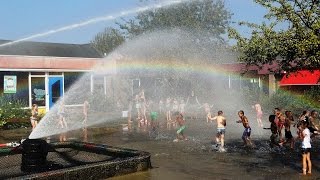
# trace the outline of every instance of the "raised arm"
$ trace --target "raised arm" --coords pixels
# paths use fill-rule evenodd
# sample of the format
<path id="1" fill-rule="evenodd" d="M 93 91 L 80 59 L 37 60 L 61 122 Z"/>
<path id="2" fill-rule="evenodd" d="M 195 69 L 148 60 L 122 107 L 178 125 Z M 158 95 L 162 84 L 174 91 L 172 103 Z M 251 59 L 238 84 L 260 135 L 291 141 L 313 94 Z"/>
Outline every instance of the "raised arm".
<path id="1" fill-rule="evenodd" d="M 197 95 L 196 97 L 196 101 L 199 106 L 201 106 L 201 105 L 198 100 Z"/>

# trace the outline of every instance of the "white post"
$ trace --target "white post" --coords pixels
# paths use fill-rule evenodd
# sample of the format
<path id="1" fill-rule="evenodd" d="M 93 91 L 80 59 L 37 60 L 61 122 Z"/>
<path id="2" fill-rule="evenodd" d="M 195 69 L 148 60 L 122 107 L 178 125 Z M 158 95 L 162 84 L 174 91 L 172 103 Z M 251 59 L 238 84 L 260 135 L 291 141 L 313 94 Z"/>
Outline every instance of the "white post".
<path id="1" fill-rule="evenodd" d="M 276 91 L 276 80 L 274 74 L 269 74 L 269 96 L 272 96 Z"/>
<path id="2" fill-rule="evenodd" d="M 64 72 L 62 72 L 62 96 L 64 96 Z"/>
<path id="3" fill-rule="evenodd" d="M 31 72 L 29 72 L 28 80 L 29 94 L 29 108 L 33 107 L 32 106 L 32 96 L 31 81 Z"/>
<path id="4" fill-rule="evenodd" d="M 94 89 L 94 77 L 92 73 L 90 76 L 90 92 L 93 93 Z"/>
<path id="5" fill-rule="evenodd" d="M 258 82 L 258 87 L 261 88 L 261 79 L 259 75 Z"/>
<path id="6" fill-rule="evenodd" d="M 107 78 L 108 77 L 104 76 L 104 94 L 106 97 L 107 93 Z"/>
<path id="7" fill-rule="evenodd" d="M 46 112 L 50 111 L 49 110 L 49 75 L 48 74 L 50 73 L 46 72 L 45 73 L 45 89 L 46 97 L 45 95 L 46 103 L 45 104 L 46 108 Z"/>
<path id="8" fill-rule="evenodd" d="M 231 89 L 231 75 L 229 73 L 228 80 L 229 89 Z"/>
<path id="9" fill-rule="evenodd" d="M 131 79 L 131 93 L 132 95 L 131 96 L 133 97 L 133 89 L 134 81 L 135 80 Z"/>

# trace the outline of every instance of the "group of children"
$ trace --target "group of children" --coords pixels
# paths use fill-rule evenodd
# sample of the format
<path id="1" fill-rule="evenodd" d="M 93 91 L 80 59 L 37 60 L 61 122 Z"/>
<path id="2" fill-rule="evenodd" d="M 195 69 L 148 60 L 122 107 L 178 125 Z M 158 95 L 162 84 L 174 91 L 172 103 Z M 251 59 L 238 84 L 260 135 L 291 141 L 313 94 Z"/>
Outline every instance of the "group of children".
<path id="1" fill-rule="evenodd" d="M 301 141 L 302 166 L 302 174 L 304 175 L 311 174 L 312 165 L 310 157 L 311 143 L 311 139 L 315 136 L 319 134 L 319 122 L 315 122 L 318 120 L 318 112 L 314 110 L 310 112 L 305 109 L 295 122 L 293 114 L 291 111 L 287 111 L 283 114 L 279 108 L 274 108 L 274 114 L 269 116 L 269 120 L 271 124 L 269 128 L 264 129 L 271 129 L 270 143 L 272 147 L 277 146 L 282 146 L 287 143 L 290 143 L 290 148 L 294 150 L 295 142 Z M 294 137 L 291 132 L 291 126 L 296 127 L 297 129 L 297 135 L 298 136 Z"/>
<path id="2" fill-rule="evenodd" d="M 256 103 L 253 107 L 256 112 L 256 116 L 258 127 L 271 130 L 270 143 L 271 147 L 279 146 L 283 146 L 288 143 L 292 150 L 295 146 L 295 142 L 301 140 L 301 150 L 303 162 L 303 175 L 311 174 L 311 166 L 312 166 L 310 158 L 311 140 L 312 137 L 319 134 L 319 128 L 316 122 L 318 111 L 304 111 L 295 122 L 293 112 L 289 111 L 282 113 L 279 108 L 274 108 L 274 114 L 269 116 L 270 127 L 264 127 L 262 120 L 263 111 L 260 104 Z M 138 93 L 135 100 L 137 112 L 137 116 L 140 122 L 150 124 L 152 128 L 156 127 L 154 122 L 158 119 L 158 114 L 165 114 L 167 128 L 176 127 L 176 138 L 174 142 L 187 139 L 184 133 L 186 127 L 184 115 L 185 115 L 187 105 L 189 101 L 189 96 L 186 102 L 182 98 L 179 102 L 177 98 L 167 98 L 165 102 L 161 100 L 158 104 L 147 103 L 143 91 L 139 95 Z M 209 122 L 215 121 L 217 129 L 213 140 L 216 141 L 215 149 L 218 149 L 219 152 L 225 152 L 225 146 L 226 120 L 222 110 L 218 111 L 217 115 L 211 115 L 211 106 L 207 103 L 201 106 L 195 97 L 196 103 L 194 105 L 198 109 L 203 107 L 206 114 L 206 121 Z M 244 129 L 242 135 L 242 139 L 245 146 L 251 147 L 255 147 L 250 137 L 252 130 L 248 119 L 245 115 L 244 110 L 238 111 L 239 120 L 235 122 L 243 124 Z M 150 112 L 151 122 L 148 123 L 147 118 L 147 107 L 150 107 Z M 297 128 L 297 137 L 294 137 L 291 132 L 293 126 Z M 191 113 L 187 110 L 189 117 Z"/>
<path id="3" fill-rule="evenodd" d="M 293 149 L 295 146 L 295 142 L 301 141 L 302 167 L 302 175 L 311 175 L 312 165 L 310 156 L 311 146 L 311 139 L 320 133 L 319 131 L 318 112 L 314 110 L 310 112 L 311 111 L 303 111 L 296 121 L 294 119 L 294 114 L 290 111 L 285 111 L 284 115 L 279 108 L 274 108 L 274 114 L 269 116 L 270 128 L 263 128 L 266 129 L 271 129 L 270 143 L 271 147 L 278 146 L 283 146 L 288 143 L 290 144 L 290 148 Z M 207 117 L 207 121 L 216 121 L 217 126 L 216 143 L 215 148 L 218 148 L 220 152 L 225 152 L 224 145 L 224 138 L 225 134 L 226 120 L 224 116 L 222 111 L 218 111 L 218 115 L 213 117 L 208 115 Z M 238 113 L 240 120 L 236 121 L 238 123 L 242 123 L 244 128 L 242 139 L 246 146 L 255 147 L 250 138 L 251 132 L 251 128 L 249 124 L 248 118 L 244 115 L 244 111 L 240 110 Z M 259 127 L 263 127 L 262 120 L 262 112 L 261 107 L 258 103 L 254 107 L 257 113 L 257 121 Z M 292 126 L 297 128 L 297 135 L 296 139 L 292 134 L 291 129 Z"/>

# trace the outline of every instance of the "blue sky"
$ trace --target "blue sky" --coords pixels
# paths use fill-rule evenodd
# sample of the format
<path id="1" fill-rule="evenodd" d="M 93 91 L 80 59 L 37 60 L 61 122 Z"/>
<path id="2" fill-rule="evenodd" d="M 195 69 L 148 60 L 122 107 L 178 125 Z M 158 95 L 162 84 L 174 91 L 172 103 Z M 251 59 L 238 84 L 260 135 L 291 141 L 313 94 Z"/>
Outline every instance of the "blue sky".
<path id="1" fill-rule="evenodd" d="M 141 6 L 138 0 L 27 0 L 2 0 L 0 3 L 0 20 L 1 24 L 0 33 L 0 39 L 16 40 L 36 34 L 63 27 L 69 25 L 82 22 L 96 17 L 109 15 Z M 115 26 L 115 21 L 106 21 L 93 24 L 83 27 L 54 34 L 44 37 L 31 40 L 33 41 L 56 42 L 63 43 L 88 43 L 94 36 L 96 34 L 108 26 Z M 254 0 L 225 0 L 227 8 L 233 13 L 232 21 L 241 21 L 243 20 L 258 23 L 263 22 L 263 16 L 266 12 L 266 10 L 252 1 Z M 249 30 L 241 27 L 240 32 L 245 35 L 248 35 Z M 117 21 L 122 22 L 119 18 Z"/>

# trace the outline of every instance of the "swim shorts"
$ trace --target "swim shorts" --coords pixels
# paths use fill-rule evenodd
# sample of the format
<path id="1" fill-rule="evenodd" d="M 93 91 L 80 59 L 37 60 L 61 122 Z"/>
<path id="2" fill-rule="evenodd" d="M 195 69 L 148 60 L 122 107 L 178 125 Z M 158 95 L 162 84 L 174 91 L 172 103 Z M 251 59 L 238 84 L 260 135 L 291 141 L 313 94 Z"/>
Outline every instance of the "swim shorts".
<path id="1" fill-rule="evenodd" d="M 285 130 L 285 138 L 290 139 L 294 138 L 293 137 L 292 134 L 290 130 L 289 131 Z"/>
<path id="2" fill-rule="evenodd" d="M 150 114 L 151 120 L 153 121 L 157 120 L 158 114 L 157 112 L 152 111 Z"/>
<path id="3" fill-rule="evenodd" d="M 311 148 L 301 148 L 301 152 L 302 154 L 306 154 L 311 152 Z"/>
<path id="4" fill-rule="evenodd" d="M 243 137 L 250 137 L 251 133 L 251 127 L 247 127 L 249 128 L 245 128 L 243 133 Z"/>
<path id="5" fill-rule="evenodd" d="M 263 114 L 262 111 L 258 111 L 257 113 L 257 117 L 258 119 L 262 119 Z"/>
<path id="6" fill-rule="evenodd" d="M 224 135 L 225 133 L 225 128 L 217 128 L 217 135 Z"/>
<path id="7" fill-rule="evenodd" d="M 186 126 L 184 125 L 182 126 L 177 130 L 177 134 L 183 133 L 183 132 L 186 128 Z"/>
<path id="8" fill-rule="evenodd" d="M 316 129 L 312 127 L 308 127 L 308 128 L 311 133 L 315 133 L 315 131 L 318 131 Z"/>

